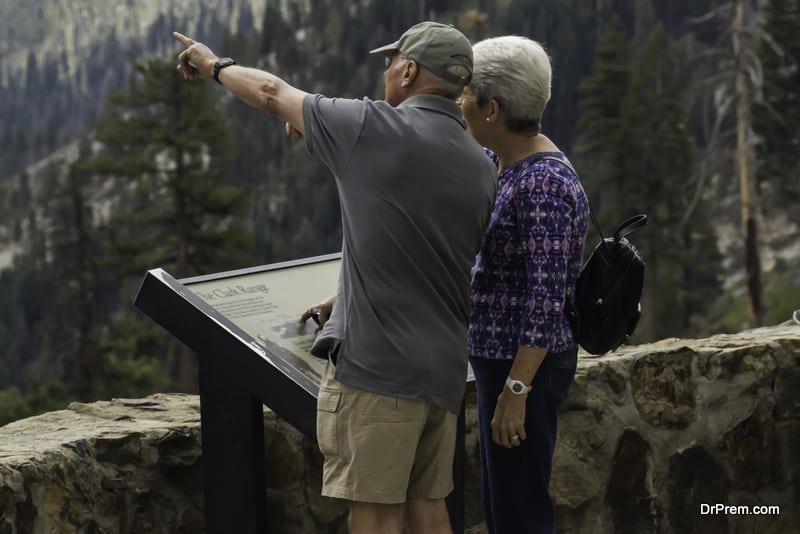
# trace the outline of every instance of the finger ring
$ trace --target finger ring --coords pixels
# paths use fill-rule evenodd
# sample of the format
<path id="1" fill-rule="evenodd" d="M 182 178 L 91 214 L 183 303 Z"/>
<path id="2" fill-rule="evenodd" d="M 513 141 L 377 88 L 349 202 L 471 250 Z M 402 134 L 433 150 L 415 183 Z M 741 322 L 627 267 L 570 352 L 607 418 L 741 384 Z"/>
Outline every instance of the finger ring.
<path id="1" fill-rule="evenodd" d="M 516 434 L 511 437 L 511 441 L 519 441 L 519 434 Z"/>

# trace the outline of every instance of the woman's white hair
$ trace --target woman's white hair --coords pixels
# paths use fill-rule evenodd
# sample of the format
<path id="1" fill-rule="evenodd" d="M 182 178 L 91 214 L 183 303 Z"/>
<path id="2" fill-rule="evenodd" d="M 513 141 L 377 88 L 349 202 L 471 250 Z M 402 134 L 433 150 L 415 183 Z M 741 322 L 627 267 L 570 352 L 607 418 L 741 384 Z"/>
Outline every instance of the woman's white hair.
<path id="1" fill-rule="evenodd" d="M 480 41 L 473 46 L 473 75 L 470 85 L 471 90 L 478 98 L 481 104 L 493 99 L 497 101 L 507 117 L 509 127 L 515 131 L 535 130 L 539 132 L 542 114 L 550 98 L 552 73 L 550 59 L 543 47 L 537 42 L 522 36 L 501 36 Z"/>

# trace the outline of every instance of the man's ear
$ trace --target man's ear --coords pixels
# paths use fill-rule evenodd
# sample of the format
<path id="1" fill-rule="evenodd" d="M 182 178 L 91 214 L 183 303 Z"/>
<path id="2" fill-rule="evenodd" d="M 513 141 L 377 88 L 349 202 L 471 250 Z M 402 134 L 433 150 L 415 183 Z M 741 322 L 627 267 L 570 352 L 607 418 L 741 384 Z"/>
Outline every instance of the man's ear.
<path id="1" fill-rule="evenodd" d="M 404 63 L 401 81 L 401 87 L 408 87 L 412 85 L 418 76 L 420 67 L 418 65 L 415 61 L 409 59 Z"/>

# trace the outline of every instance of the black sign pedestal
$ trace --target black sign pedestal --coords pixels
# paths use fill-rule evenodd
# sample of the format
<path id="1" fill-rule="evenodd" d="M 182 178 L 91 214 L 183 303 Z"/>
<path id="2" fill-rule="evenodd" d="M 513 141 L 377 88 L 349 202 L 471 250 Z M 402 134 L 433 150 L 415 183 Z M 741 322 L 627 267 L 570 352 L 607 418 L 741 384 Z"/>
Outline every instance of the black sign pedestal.
<path id="1" fill-rule="evenodd" d="M 264 472 L 263 404 L 311 439 L 316 441 L 316 399 L 324 363 L 307 353 L 313 340 L 315 325 L 298 323 L 301 310 L 335 292 L 340 254 L 329 255 L 181 280 L 177 280 L 162 269 L 153 269 L 146 274 L 133 304 L 198 355 L 199 371 L 206 530 L 207 534 L 265 534 L 269 532 Z M 455 489 L 446 500 L 454 533 L 464 533 L 464 471 L 465 461 L 464 406 L 459 416 L 454 472 Z"/>
<path id="2" fill-rule="evenodd" d="M 268 533 L 266 503 L 265 499 L 263 413 L 262 404 L 251 395 L 223 390 L 214 384 L 215 378 L 212 373 L 206 373 L 201 367 L 201 419 L 206 532 L 210 534 L 227 532 Z"/>

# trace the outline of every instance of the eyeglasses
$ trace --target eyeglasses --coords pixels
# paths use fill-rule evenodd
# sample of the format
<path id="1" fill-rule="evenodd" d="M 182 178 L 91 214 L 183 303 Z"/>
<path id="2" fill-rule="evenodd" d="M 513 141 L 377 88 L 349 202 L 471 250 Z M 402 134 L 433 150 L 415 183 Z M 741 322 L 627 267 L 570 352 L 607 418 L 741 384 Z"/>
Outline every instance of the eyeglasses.
<path id="1" fill-rule="evenodd" d="M 384 56 L 384 64 L 385 70 L 388 70 L 392 64 L 394 57 L 398 57 L 402 59 L 407 59 L 407 58 L 398 52 L 393 53 L 395 54 Z"/>
<path id="2" fill-rule="evenodd" d="M 462 105 L 467 97 L 473 97 L 476 95 L 470 94 L 466 94 L 462 93 L 455 101 L 458 106 Z"/>

